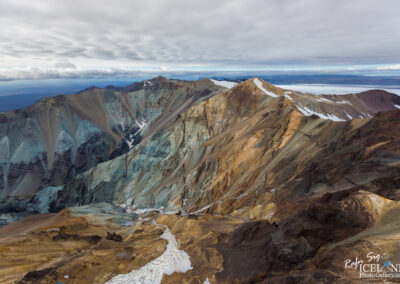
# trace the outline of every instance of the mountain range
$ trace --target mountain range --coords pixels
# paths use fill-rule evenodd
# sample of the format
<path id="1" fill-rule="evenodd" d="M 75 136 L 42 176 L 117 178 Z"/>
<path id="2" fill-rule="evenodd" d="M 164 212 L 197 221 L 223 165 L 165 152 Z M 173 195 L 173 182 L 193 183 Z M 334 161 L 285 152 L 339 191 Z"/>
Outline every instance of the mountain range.
<path id="1" fill-rule="evenodd" d="M 77 94 L 45 98 L 28 108 L 0 114 L 0 222 L 3 226 L 0 230 L 0 281 L 6 283 L 134 283 L 138 280 L 147 283 L 318 283 L 359 281 L 359 271 L 345 264 L 348 259 L 363 258 L 370 252 L 384 256 L 393 263 L 399 263 L 397 239 L 400 231 L 400 97 L 382 90 L 342 95 L 316 95 L 278 88 L 256 77 L 240 83 L 205 79 L 197 81 L 170 80 L 158 77 L 124 87 L 88 88 Z"/>

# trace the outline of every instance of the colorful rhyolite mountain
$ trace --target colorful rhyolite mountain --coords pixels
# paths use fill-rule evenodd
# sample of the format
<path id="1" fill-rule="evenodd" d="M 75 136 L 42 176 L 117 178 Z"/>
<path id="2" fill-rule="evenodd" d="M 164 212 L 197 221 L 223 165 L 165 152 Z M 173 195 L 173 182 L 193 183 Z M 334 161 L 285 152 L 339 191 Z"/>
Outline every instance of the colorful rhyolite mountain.
<path id="1" fill-rule="evenodd" d="M 356 281 L 360 275 L 357 270 L 344 265 L 346 259 L 364 258 L 367 253 L 385 254 L 392 263 L 400 263 L 399 247 L 400 187 L 400 97 L 380 90 L 344 95 L 314 95 L 277 88 L 255 77 L 240 84 L 206 79 L 193 82 L 169 80 L 160 77 L 123 88 L 89 89 L 78 94 L 45 99 L 29 108 L 0 115 L 1 203 L 0 212 L 4 224 L 35 213 L 40 213 L 0 228 L 0 283 L 50 283 L 68 281 L 74 283 L 283 283 Z"/>

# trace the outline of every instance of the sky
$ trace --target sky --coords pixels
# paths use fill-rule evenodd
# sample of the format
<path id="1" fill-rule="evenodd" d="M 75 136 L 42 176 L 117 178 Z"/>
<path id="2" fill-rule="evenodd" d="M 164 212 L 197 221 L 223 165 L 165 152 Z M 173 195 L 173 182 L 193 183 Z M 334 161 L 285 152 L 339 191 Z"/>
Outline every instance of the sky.
<path id="1" fill-rule="evenodd" d="M 282 73 L 298 72 L 331 73 L 400 74 L 400 1 L 396 0 L 245 0 L 145 0 L 116 0 L 112 1 L 94 0 L 39 0 L 0 0 L 0 80 L 63 78 L 89 78 L 143 76 L 147 74 L 194 72 L 259 72 L 268 71 Z"/>

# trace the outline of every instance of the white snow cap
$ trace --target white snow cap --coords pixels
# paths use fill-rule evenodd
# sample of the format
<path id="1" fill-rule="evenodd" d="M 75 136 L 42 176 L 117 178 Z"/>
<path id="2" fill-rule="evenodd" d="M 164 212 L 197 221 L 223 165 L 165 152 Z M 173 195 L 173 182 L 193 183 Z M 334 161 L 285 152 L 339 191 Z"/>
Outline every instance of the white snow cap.
<path id="1" fill-rule="evenodd" d="M 257 78 L 256 77 L 253 81 L 260 90 L 261 90 L 267 95 L 274 97 L 279 97 L 278 95 L 265 89 L 263 86 L 261 81 Z"/>

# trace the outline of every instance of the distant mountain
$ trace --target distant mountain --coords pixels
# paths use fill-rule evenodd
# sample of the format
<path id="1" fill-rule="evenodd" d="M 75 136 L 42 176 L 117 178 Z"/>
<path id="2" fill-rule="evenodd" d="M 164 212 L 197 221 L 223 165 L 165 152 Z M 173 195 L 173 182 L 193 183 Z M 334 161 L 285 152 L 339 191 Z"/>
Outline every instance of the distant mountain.
<path id="1" fill-rule="evenodd" d="M 45 98 L 28 108 L 11 112 L 0 114 L 0 160 L 2 161 L 0 186 L 1 190 L 0 200 L 6 202 L 31 198 L 39 190 L 45 186 L 60 186 L 77 174 L 87 170 L 100 163 L 127 152 L 129 148 L 139 143 L 151 122 L 157 119 L 163 119 L 161 126 L 176 118 L 178 114 L 184 111 L 201 98 L 221 89 L 207 80 L 195 82 L 174 82 L 161 77 L 135 84 L 134 92 L 131 86 L 126 87 L 124 91 L 114 91 L 92 87 L 75 95 L 67 95 Z"/>
<path id="2" fill-rule="evenodd" d="M 3 169 L 2 198 L 4 223 L 35 212 L 56 212 L 48 215 L 35 215 L 0 228 L 0 255 L 8 272 L 0 275 L 1 281 L 60 282 L 67 276 L 83 283 L 126 283 L 138 281 L 173 283 L 325 283 L 354 280 L 360 272 L 344 265 L 345 259 L 364 258 L 369 252 L 384 253 L 394 261 L 397 251 L 396 240 L 400 235 L 398 220 L 400 209 L 400 97 L 382 90 L 371 90 L 363 93 L 342 95 L 313 95 L 279 88 L 256 77 L 237 84 L 206 79 L 192 82 L 154 78 L 122 88 L 91 89 L 75 95 L 50 98 L 22 111 L 7 113 L 0 117 Z M 33 244 L 49 248 L 45 258 Z M 30 255 L 29 260 L 20 260 L 22 252 Z"/>

